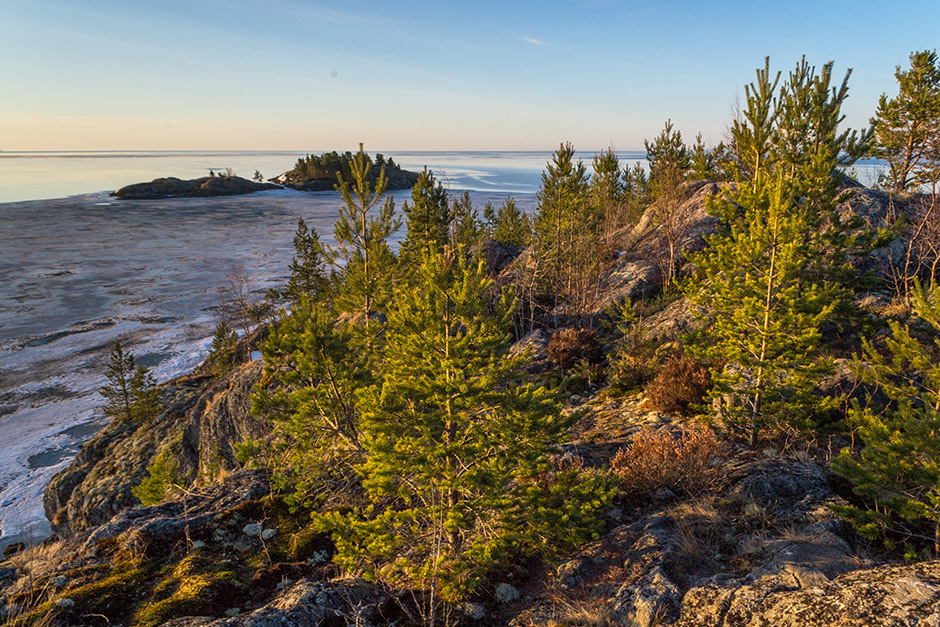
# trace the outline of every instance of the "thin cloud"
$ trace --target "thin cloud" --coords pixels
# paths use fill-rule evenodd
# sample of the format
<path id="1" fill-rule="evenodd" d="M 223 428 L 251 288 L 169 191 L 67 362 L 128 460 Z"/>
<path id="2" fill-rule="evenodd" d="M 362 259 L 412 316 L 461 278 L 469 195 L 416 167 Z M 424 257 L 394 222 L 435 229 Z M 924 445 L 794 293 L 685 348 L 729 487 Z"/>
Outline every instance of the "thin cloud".
<path id="1" fill-rule="evenodd" d="M 520 39 L 525 42 L 533 45 L 542 46 L 547 46 L 548 44 L 547 42 L 537 39 L 525 36 L 520 36 Z"/>

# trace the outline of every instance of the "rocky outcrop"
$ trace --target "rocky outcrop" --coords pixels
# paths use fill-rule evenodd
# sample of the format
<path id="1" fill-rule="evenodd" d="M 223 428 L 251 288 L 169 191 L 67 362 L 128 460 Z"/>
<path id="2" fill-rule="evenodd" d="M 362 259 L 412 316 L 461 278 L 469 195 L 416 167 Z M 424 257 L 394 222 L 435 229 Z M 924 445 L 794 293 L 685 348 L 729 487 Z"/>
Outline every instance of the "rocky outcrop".
<path id="1" fill-rule="evenodd" d="M 891 566 L 854 571 L 837 577 L 830 581 L 823 579 L 788 584 L 772 578 L 741 586 L 714 584 L 695 588 L 686 593 L 676 627 L 826 627 L 926 627 L 940 624 L 940 560 L 915 565 Z"/>
<path id="2" fill-rule="evenodd" d="M 63 536 L 107 522 L 116 513 L 140 503 L 131 491 L 147 476 L 147 469 L 161 452 L 168 449 L 178 465 L 177 473 L 188 482 L 200 477 L 211 480 L 218 474 L 240 467 L 235 458 L 235 445 L 248 438 L 259 439 L 269 432 L 269 424 L 250 415 L 251 395 L 262 374 L 261 362 L 247 362 L 220 379 L 206 373 L 181 377 L 161 385 L 164 411 L 151 423 L 145 424 L 114 421 L 83 447 L 70 466 L 53 476 L 44 494 L 44 509 L 56 533 Z"/>
<path id="3" fill-rule="evenodd" d="M 128 185 L 115 191 L 110 194 L 123 200 L 150 200 L 180 197 L 208 197 L 242 195 L 272 189 L 280 189 L 280 186 L 270 183 L 261 183 L 234 176 L 214 176 L 187 180 L 183 180 L 173 177 L 159 178 L 150 182 Z"/>

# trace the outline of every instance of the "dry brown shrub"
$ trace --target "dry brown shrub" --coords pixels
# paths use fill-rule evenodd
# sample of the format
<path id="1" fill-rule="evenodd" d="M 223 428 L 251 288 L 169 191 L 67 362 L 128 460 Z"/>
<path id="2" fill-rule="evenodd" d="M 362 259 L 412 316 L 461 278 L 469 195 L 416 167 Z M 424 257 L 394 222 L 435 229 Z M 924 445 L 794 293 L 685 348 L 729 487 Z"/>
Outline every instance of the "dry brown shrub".
<path id="1" fill-rule="evenodd" d="M 686 414 L 702 401 L 712 386 L 710 372 L 708 368 L 685 355 L 676 355 L 671 358 L 645 387 L 647 399 L 653 408 L 665 412 L 677 412 Z"/>
<path id="2" fill-rule="evenodd" d="M 603 352 L 594 332 L 586 329 L 569 328 L 555 332 L 548 341 L 547 351 L 549 358 L 557 365 L 563 369 L 568 369 L 582 361 L 591 364 L 599 364 L 603 359 Z"/>
<path id="3" fill-rule="evenodd" d="M 721 475 L 717 466 L 724 455 L 721 445 L 712 432 L 704 427 L 683 428 L 677 435 L 664 430 L 643 429 L 632 437 L 626 449 L 620 449 L 611 462 L 612 468 L 620 479 L 621 488 L 629 495 L 637 497 L 647 496 L 665 488 L 677 493 L 696 495 L 710 491 L 719 484 Z"/>

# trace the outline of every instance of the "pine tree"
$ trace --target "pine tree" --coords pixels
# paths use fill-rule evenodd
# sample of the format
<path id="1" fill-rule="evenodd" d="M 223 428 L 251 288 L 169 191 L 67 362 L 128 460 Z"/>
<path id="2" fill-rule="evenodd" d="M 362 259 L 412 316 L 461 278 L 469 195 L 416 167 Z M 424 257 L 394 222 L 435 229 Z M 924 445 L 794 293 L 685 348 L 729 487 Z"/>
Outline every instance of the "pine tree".
<path id="1" fill-rule="evenodd" d="M 299 218 L 297 229 L 293 238 L 294 254 L 289 267 L 291 274 L 283 296 L 295 306 L 304 295 L 315 302 L 326 295 L 329 289 L 329 282 L 324 271 L 325 261 L 325 251 L 319 240 L 316 230 L 308 228 L 303 218 Z"/>
<path id="2" fill-rule="evenodd" d="M 498 209 L 494 210 L 491 204 L 487 203 L 484 209 L 484 217 L 486 221 L 488 236 L 495 241 L 506 245 L 523 247 L 528 243 L 531 233 L 531 225 L 527 214 L 517 207 L 515 201 L 512 197 L 508 197 Z"/>
<path id="3" fill-rule="evenodd" d="M 449 241 L 449 229 L 451 218 L 447 194 L 440 182 L 436 181 L 432 172 L 426 168 L 419 174 L 417 182 L 411 191 L 411 204 L 405 203 L 402 208 L 405 215 L 406 234 L 400 249 L 400 256 L 408 263 L 420 258 L 426 251 L 441 250 Z"/>
<path id="4" fill-rule="evenodd" d="M 229 325 L 227 319 L 223 316 L 219 321 L 214 332 L 212 342 L 210 346 L 210 354 L 213 358 L 213 372 L 218 377 L 223 376 L 232 370 L 235 364 L 235 348 L 237 344 L 238 338 L 237 332 Z"/>
<path id="5" fill-rule="evenodd" d="M 897 65 L 895 76 L 899 85 L 898 96 L 889 100 L 885 94 L 881 96 L 875 115 L 871 120 L 874 136 L 871 154 L 888 162 L 886 182 L 894 192 L 905 192 L 922 181 L 918 172 L 928 159 L 930 143 L 940 135 L 940 66 L 936 51 L 925 51 L 910 54 L 910 70 L 904 71 Z"/>
<path id="6" fill-rule="evenodd" d="M 391 583 L 421 588 L 450 602 L 470 592 L 501 554 L 558 542 L 584 539 L 596 531 L 597 516 L 610 498 L 609 486 L 599 479 L 561 471 L 551 487 L 544 482 L 549 453 L 562 436 L 567 423 L 549 391 L 515 381 L 515 363 L 507 355 L 511 337 L 508 331 L 514 303 L 505 292 L 491 312 L 481 295 L 489 292 L 492 282 L 486 278 L 483 264 L 469 262 L 463 254 L 428 255 L 418 271 L 420 281 L 413 292 L 402 293 L 390 311 L 383 381 L 360 395 L 361 423 L 367 457 L 359 469 L 371 504 L 349 515 L 333 514 L 322 521 L 334 529 L 338 563 Z"/>
<path id="7" fill-rule="evenodd" d="M 816 358 L 820 341 L 819 327 L 832 313 L 841 293 L 830 284 L 804 282 L 803 266 L 811 252 L 806 245 L 808 223 L 805 213 L 795 210 L 789 185 L 779 173 L 771 185 L 764 176 L 756 189 L 742 184 L 733 201 L 725 199 L 712 209 L 723 216 L 727 230 L 709 238 L 707 248 L 690 259 L 699 273 L 682 287 L 694 306 L 713 322 L 705 337 L 689 349 L 695 357 L 722 365 L 713 375 L 713 397 L 729 400 L 720 410 L 733 425 L 749 430 L 752 445 L 756 445 L 760 429 L 783 416 L 797 427 L 806 427 L 812 415 L 826 408 L 813 393 L 814 380 L 829 367 L 827 361 Z"/>
<path id="8" fill-rule="evenodd" d="M 565 143 L 556 151 L 541 178 L 541 187 L 537 193 L 538 211 L 534 223 L 534 236 L 535 252 L 542 281 L 555 297 L 556 307 L 560 300 L 576 307 L 589 299 L 590 295 L 583 292 L 585 274 L 579 263 L 597 258 L 583 256 L 586 238 L 594 238 L 598 217 L 592 212 L 589 200 L 588 176 L 584 164 L 580 161 L 574 162 L 575 148 L 569 143 Z"/>
<path id="9" fill-rule="evenodd" d="M 103 409 L 104 414 L 112 418 L 130 421 L 146 421 L 154 418 L 160 413 L 160 392 L 149 369 L 142 367 L 135 367 L 135 361 L 132 354 L 124 352 L 119 341 L 115 341 L 110 353 L 109 363 L 105 374 L 109 383 L 98 391 L 108 401 Z"/>
<path id="10" fill-rule="evenodd" d="M 685 197 L 683 183 L 691 165 L 690 156 L 679 131 L 674 131 L 671 120 L 666 122 L 664 130 L 652 143 L 645 141 L 650 172 L 651 185 L 656 201 L 655 221 L 658 228 L 663 234 L 666 240 L 666 248 L 657 260 L 662 276 L 662 289 L 665 293 L 672 284 L 678 269 L 678 244 L 687 231 L 690 217 L 684 206 Z"/>
<path id="11" fill-rule="evenodd" d="M 603 216 L 601 230 L 603 234 L 605 243 L 609 246 L 611 242 L 610 238 L 615 231 L 624 226 L 630 221 L 629 206 L 623 177 L 618 158 L 611 148 L 601 153 L 595 154 L 592 165 L 593 173 L 590 180 L 590 189 L 591 201 L 598 215 Z"/>
<path id="12" fill-rule="evenodd" d="M 473 207 L 469 192 L 465 192 L 459 198 L 452 200 L 450 210 L 451 220 L 449 237 L 452 248 L 456 249 L 471 250 L 478 244 L 483 232 L 483 226 L 479 218 L 477 210 Z"/>
<path id="13" fill-rule="evenodd" d="M 389 196 L 380 208 L 379 204 L 387 187 L 384 166 L 375 182 L 374 189 L 368 179 L 371 168 L 371 162 L 360 147 L 360 151 L 347 159 L 351 171 L 352 184 L 339 173 L 337 187 L 344 202 L 334 232 L 337 244 L 330 254 L 333 264 L 342 275 L 343 286 L 336 300 L 339 311 L 352 314 L 362 337 L 364 350 L 373 355 L 378 348 L 381 329 L 379 319 L 392 296 L 395 256 L 388 244 L 388 238 L 400 228 L 401 220 L 395 217 L 394 201 Z"/>
<path id="14" fill-rule="evenodd" d="M 936 358 L 937 345 L 929 348 L 913 337 L 907 328 L 894 321 L 890 323 L 892 336 L 886 340 L 889 356 L 879 352 L 870 340 L 863 341 L 864 361 L 856 362 L 856 371 L 861 381 L 879 386 L 892 403 L 877 413 L 869 401 L 863 409 L 856 400 L 850 412 L 849 420 L 865 445 L 858 456 L 846 447 L 833 462 L 833 470 L 853 482 L 853 490 L 868 502 L 866 508 L 852 505 L 835 508 L 869 540 L 884 534 L 930 541 L 935 556 L 940 555 L 940 438 L 940 366 Z M 918 283 L 914 290 L 914 312 L 940 332 L 940 285 L 934 284 L 925 292 Z M 928 528 L 926 535 L 920 532 L 921 525 Z"/>
<path id="15" fill-rule="evenodd" d="M 266 378 L 273 384 L 259 386 L 253 398 L 252 412 L 271 420 L 276 426 L 277 444 L 274 451 L 279 460 L 274 478 L 277 487 L 288 494 L 287 501 L 293 505 L 312 506 L 325 499 L 347 496 L 358 482 L 352 467 L 361 459 L 360 429 L 356 399 L 358 391 L 373 380 L 368 368 L 371 357 L 363 353 L 354 336 L 354 327 L 337 321 L 337 315 L 323 303 L 314 303 L 303 295 L 292 311 L 272 328 L 262 347 Z"/>

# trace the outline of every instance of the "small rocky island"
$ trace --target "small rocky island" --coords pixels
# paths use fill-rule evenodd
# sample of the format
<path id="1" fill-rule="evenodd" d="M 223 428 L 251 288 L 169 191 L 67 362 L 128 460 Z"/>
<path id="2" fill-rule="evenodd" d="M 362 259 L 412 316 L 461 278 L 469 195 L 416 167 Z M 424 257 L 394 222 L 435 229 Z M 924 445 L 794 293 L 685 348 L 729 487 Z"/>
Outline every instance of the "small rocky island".
<path id="1" fill-rule="evenodd" d="M 353 182 L 349 165 L 354 155 L 349 152 L 341 154 L 334 151 L 317 157 L 309 155 L 299 158 L 293 169 L 265 182 L 259 179 L 254 181 L 236 176 L 230 173 L 185 180 L 174 177 L 159 178 L 152 181 L 129 185 L 114 191 L 111 195 L 123 200 L 156 200 L 170 198 L 210 197 L 240 195 L 285 187 L 300 191 L 331 191 L 335 189 L 338 174 L 346 181 Z M 378 154 L 374 160 L 368 154 L 369 171 L 365 179 L 373 186 L 384 169 L 388 190 L 412 189 L 418 178 L 418 173 L 403 169 L 390 158 L 386 160 L 382 154 Z"/>
<path id="2" fill-rule="evenodd" d="M 272 189 L 279 189 L 281 186 L 270 183 L 252 181 L 236 176 L 229 176 L 221 175 L 185 180 L 174 177 L 158 178 L 150 182 L 139 183 L 126 186 L 114 191 L 111 195 L 123 200 L 154 200 L 170 198 L 210 197 L 240 195 Z"/>

